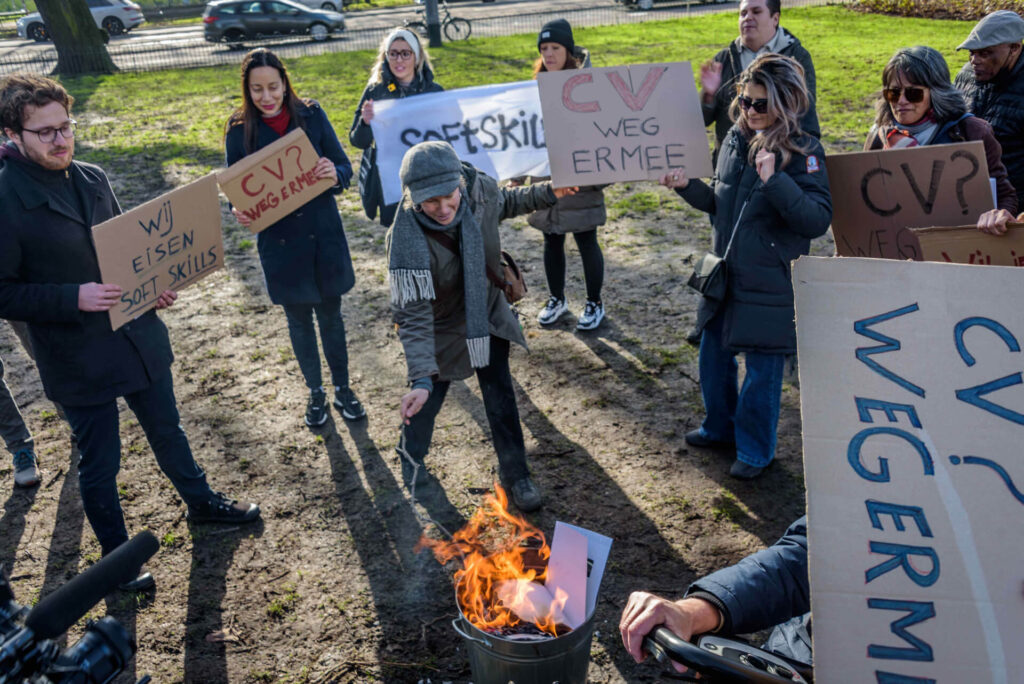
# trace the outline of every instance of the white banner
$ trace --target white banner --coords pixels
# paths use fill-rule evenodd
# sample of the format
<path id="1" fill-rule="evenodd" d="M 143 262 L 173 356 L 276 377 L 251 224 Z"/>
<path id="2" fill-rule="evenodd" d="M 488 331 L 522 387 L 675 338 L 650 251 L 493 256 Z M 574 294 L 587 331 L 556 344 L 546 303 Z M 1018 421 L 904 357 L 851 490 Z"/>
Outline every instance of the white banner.
<path id="1" fill-rule="evenodd" d="M 1020 305 L 1021 270 L 1013 267 L 975 266 L 878 259 L 801 257 L 794 268 L 808 520 L 815 677 L 817 684 L 961 682 L 1003 684 L 1020 682 L 1024 668 L 1024 482 L 1024 378 L 1021 373 L 1024 312 Z"/>
<path id="2" fill-rule="evenodd" d="M 412 97 L 374 102 L 375 113 L 371 123 L 377 147 L 377 161 L 386 204 L 399 201 L 402 195 L 399 173 L 403 156 L 410 147 L 423 141 L 440 140 L 450 142 L 460 158 L 487 174 L 501 180 L 527 175 L 550 176 L 538 89 L 535 81 L 522 81 L 419 95 Z"/>

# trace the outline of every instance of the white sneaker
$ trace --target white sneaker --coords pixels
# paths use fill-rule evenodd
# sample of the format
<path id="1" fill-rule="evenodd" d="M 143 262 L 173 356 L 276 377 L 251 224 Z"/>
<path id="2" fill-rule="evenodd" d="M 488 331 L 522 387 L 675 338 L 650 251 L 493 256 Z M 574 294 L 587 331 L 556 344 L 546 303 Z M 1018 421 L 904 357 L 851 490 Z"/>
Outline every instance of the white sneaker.
<path id="1" fill-rule="evenodd" d="M 587 300 L 583 313 L 578 317 L 577 330 L 595 330 L 600 324 L 605 316 L 602 302 L 595 302 Z"/>
<path id="2" fill-rule="evenodd" d="M 545 326 L 550 325 L 554 323 L 564 314 L 569 310 L 564 299 L 560 299 L 554 296 L 550 296 L 545 306 L 538 315 L 538 324 Z"/>
<path id="3" fill-rule="evenodd" d="M 19 487 L 32 487 L 38 485 L 41 479 L 41 475 L 37 465 L 37 460 L 33 450 L 30 448 L 25 448 L 20 450 L 13 455 L 14 471 L 14 484 Z"/>

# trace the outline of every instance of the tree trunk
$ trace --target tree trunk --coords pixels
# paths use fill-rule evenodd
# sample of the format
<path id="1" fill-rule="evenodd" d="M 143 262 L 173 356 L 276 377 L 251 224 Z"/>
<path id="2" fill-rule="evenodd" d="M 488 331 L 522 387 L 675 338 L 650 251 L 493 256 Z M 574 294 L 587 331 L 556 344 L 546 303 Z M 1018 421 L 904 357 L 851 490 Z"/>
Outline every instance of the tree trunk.
<path id="1" fill-rule="evenodd" d="M 53 73 L 64 75 L 91 73 L 112 73 L 117 70 L 110 57 L 106 48 L 104 31 L 98 28 L 85 0 L 36 0 L 36 5 L 58 54 L 58 61 Z"/>

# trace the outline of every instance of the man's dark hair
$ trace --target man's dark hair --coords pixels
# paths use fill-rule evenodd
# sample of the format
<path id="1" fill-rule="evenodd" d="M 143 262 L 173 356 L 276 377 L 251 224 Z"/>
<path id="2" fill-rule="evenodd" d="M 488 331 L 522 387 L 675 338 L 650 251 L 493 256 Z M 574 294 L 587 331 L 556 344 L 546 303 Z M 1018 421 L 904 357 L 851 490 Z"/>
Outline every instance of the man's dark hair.
<path id="1" fill-rule="evenodd" d="M 781 13 L 781 0 L 766 0 L 766 6 L 769 12 L 770 17 Z"/>
<path id="2" fill-rule="evenodd" d="M 70 113 L 74 99 L 61 84 L 48 78 L 29 74 L 14 74 L 0 81 L 0 126 L 20 134 L 23 129 L 22 124 L 26 107 L 31 106 L 36 108 L 44 106 L 52 102 L 58 102 Z"/>

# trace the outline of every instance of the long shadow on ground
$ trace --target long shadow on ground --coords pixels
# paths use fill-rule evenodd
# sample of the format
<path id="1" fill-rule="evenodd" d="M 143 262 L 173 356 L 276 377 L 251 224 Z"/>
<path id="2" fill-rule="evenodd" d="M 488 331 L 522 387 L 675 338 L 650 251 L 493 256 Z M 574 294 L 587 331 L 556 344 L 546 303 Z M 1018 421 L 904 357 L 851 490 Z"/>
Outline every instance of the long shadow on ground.
<path id="1" fill-rule="evenodd" d="M 451 584 L 446 574 L 429 552 L 416 553 L 414 549 L 422 534 L 424 525 L 369 435 L 366 420 L 349 423 L 349 430 L 357 448 L 365 483 L 361 480 L 354 456 L 348 453 L 332 419 L 320 431 L 325 440 L 340 513 L 344 518 L 371 590 L 375 616 L 379 622 L 376 662 L 380 664 L 386 682 L 417 682 L 428 676 L 436 677 L 436 666 L 452 656 L 456 643 L 452 638 L 435 639 L 430 626 L 454 616 L 454 602 Z M 442 491 L 432 483 L 418 492 L 418 499 L 431 517 L 457 524 L 459 516 Z"/>
<path id="2" fill-rule="evenodd" d="M 206 636 L 224 629 L 223 604 L 227 589 L 227 575 L 234 560 L 234 555 L 244 538 L 263 536 L 264 524 L 261 520 L 240 526 L 202 525 L 193 526 L 192 562 L 189 582 L 184 661 L 184 681 L 189 683 L 218 684 L 228 683 L 227 645 L 223 642 L 207 642 Z"/>

